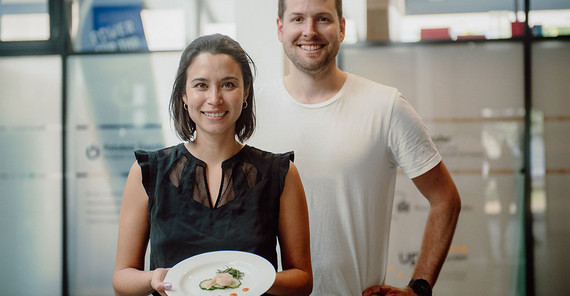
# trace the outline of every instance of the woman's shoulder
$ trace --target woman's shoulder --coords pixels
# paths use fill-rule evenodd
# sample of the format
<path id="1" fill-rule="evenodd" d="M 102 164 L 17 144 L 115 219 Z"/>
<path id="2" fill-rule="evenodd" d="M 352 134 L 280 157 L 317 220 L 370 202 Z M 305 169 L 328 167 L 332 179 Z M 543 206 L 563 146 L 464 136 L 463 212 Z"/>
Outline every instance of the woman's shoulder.
<path id="1" fill-rule="evenodd" d="M 267 151 L 253 146 L 252 146 L 247 145 L 243 148 L 246 149 L 246 154 L 252 157 L 256 158 L 260 160 L 275 159 L 280 159 L 287 158 L 292 161 L 294 160 L 294 152 L 292 151 L 281 153 Z"/>
<path id="2" fill-rule="evenodd" d="M 185 148 L 183 143 L 181 143 L 176 145 L 165 147 L 157 149 L 138 149 L 134 151 L 136 157 L 138 161 L 152 159 L 158 160 L 172 158 L 172 157 L 177 158 L 182 154 Z"/>

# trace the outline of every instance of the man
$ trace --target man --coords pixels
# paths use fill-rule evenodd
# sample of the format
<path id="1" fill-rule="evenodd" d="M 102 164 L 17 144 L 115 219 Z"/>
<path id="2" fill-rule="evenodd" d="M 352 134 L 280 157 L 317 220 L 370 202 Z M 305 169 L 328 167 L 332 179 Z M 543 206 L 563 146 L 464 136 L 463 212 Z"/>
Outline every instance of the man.
<path id="1" fill-rule="evenodd" d="M 309 209 L 311 240 L 311 253 L 314 276 L 313 295 L 429 295 L 448 252 L 460 210 L 460 199 L 456 187 L 418 115 L 397 90 L 342 71 L 336 65 L 336 56 L 345 33 L 345 20 L 342 16 L 342 0 L 279 0 L 278 35 L 291 65 L 289 72 L 283 79 L 261 89 L 257 96 L 257 129 L 250 144 L 271 151 L 295 151 L 296 163 L 305 187 Z M 431 204 L 420 255 L 409 286 L 399 289 L 384 284 L 390 223 L 396 175 L 399 166 Z"/>

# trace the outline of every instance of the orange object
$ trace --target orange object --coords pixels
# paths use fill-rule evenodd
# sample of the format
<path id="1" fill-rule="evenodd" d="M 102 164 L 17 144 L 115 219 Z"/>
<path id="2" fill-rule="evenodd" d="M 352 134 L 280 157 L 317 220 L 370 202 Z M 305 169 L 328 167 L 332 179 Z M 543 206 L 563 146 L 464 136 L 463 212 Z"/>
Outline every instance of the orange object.
<path id="1" fill-rule="evenodd" d="M 243 288 L 242 291 L 245 292 L 249 291 L 249 288 Z"/>

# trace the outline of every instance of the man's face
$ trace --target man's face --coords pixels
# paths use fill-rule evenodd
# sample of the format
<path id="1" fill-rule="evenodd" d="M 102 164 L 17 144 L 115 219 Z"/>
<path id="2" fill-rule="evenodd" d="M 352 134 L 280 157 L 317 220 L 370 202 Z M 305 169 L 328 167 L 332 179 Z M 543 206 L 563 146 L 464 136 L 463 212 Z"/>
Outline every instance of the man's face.
<path id="1" fill-rule="evenodd" d="M 282 19 L 277 19 L 279 39 L 282 43 L 285 52 L 296 68 L 303 72 L 312 74 L 317 73 L 334 66 L 340 45 L 344 38 L 345 32 L 345 21 L 343 17 L 339 21 L 334 0 L 286 0 L 286 8 Z"/>

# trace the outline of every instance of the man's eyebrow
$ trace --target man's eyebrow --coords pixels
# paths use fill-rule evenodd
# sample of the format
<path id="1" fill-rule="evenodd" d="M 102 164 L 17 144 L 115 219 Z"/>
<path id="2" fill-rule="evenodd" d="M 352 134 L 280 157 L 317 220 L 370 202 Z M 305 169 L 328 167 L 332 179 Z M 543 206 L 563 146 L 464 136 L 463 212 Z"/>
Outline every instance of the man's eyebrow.
<path id="1" fill-rule="evenodd" d="M 328 12 L 317 12 L 319 13 L 310 14 L 310 16 L 327 16 L 329 17 L 333 15 L 332 13 Z M 292 12 L 287 15 L 287 16 L 292 17 L 298 16 L 302 16 L 306 15 L 305 13 L 297 12 Z"/>

